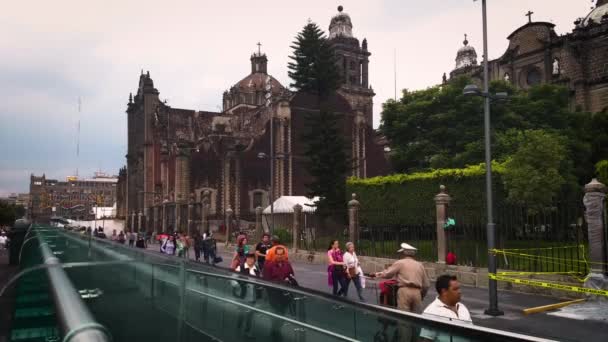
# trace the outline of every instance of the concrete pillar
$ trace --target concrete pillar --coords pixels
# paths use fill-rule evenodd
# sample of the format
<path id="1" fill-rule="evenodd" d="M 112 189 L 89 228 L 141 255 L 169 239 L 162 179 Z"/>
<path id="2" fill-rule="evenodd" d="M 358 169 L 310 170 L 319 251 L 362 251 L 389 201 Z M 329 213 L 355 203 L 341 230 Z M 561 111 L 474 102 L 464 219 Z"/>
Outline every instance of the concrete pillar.
<path id="1" fill-rule="evenodd" d="M 359 222 L 358 215 L 360 207 L 360 202 L 356 199 L 357 195 L 353 192 L 351 201 L 348 202 L 349 231 L 349 241 L 354 243 L 358 243 L 359 239 Z"/>
<path id="2" fill-rule="evenodd" d="M 434 197 L 436 205 L 436 222 L 437 244 L 437 263 L 445 263 L 447 250 L 447 242 L 444 225 L 446 224 L 447 208 L 452 198 L 447 194 L 445 185 L 440 185 L 440 193 Z"/>
<path id="3" fill-rule="evenodd" d="M 129 227 L 129 231 L 134 231 L 136 223 L 136 218 L 135 220 L 136 215 L 135 211 L 132 211 L 130 223 L 128 229 Z"/>
<path id="4" fill-rule="evenodd" d="M 301 227 L 301 223 L 302 211 L 303 207 L 299 204 L 296 204 L 293 208 L 294 212 L 293 211 L 293 216 L 292 239 L 292 247 L 295 252 L 299 249 L 299 244 Z"/>
<path id="5" fill-rule="evenodd" d="M 257 241 L 261 240 L 264 230 L 262 224 L 262 216 L 263 208 L 259 206 L 255 208 L 256 221 L 255 225 L 255 229 L 256 241 Z"/>
<path id="6" fill-rule="evenodd" d="M 608 274 L 608 269 L 605 267 L 608 262 L 608 254 L 606 240 L 606 234 L 605 199 L 607 190 L 606 186 L 594 178 L 589 184 L 585 185 L 585 194 L 583 200 L 585 207 L 585 217 L 588 227 L 589 250 L 591 273 L 603 273 Z"/>
<path id="7" fill-rule="evenodd" d="M 232 233 L 233 211 L 230 207 L 228 207 L 225 212 L 225 224 L 226 242 L 227 245 L 230 241 L 231 235 Z"/>

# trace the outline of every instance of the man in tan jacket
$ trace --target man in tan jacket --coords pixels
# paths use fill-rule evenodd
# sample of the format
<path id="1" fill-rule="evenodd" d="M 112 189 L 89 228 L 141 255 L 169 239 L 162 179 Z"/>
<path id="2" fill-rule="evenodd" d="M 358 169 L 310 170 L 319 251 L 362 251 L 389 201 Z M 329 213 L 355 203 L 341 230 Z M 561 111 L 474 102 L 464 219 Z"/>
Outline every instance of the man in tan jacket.
<path id="1" fill-rule="evenodd" d="M 396 276 L 399 286 L 397 297 L 398 309 L 419 314 L 422 313 L 422 299 L 425 297 L 430 285 L 429 279 L 422 264 L 414 259 L 417 249 L 406 243 L 402 243 L 398 252 L 403 257 L 384 271 L 376 273 L 376 277 L 383 278 L 392 278 Z"/>

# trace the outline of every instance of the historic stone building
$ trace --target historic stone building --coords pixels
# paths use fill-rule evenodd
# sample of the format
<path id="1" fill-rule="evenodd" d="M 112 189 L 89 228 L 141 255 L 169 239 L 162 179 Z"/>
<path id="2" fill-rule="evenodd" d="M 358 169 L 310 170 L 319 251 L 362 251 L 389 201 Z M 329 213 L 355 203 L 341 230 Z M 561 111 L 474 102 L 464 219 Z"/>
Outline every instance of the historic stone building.
<path id="1" fill-rule="evenodd" d="M 301 139 L 305 113 L 318 112 L 316 97 L 309 94 L 291 92 L 267 72 L 268 57 L 259 49 L 250 56 L 250 73 L 223 93 L 221 113 L 173 108 L 159 100 L 159 93 L 149 73 L 141 73 L 136 96 L 130 96 L 127 109 L 128 135 L 127 169 L 119 184 L 119 188 L 124 185 L 125 193 L 118 196 L 127 203 L 119 203 L 118 208 L 125 207 L 128 216 L 127 225 L 136 229 L 162 230 L 177 229 L 182 231 L 199 228 L 203 210 L 207 210 L 207 214 L 222 216 L 229 208 L 238 219 L 255 213 L 255 207 L 269 205 L 270 173 L 270 127 L 273 126 L 274 160 L 273 199 L 285 195 L 306 195 L 305 185 L 311 178 L 305 171 L 303 153 L 306 142 Z M 374 93 L 368 83 L 369 55 L 365 38 L 361 43 L 353 36 L 351 18 L 340 9 L 337 15 L 332 18 L 329 30 L 329 38 L 334 45 L 338 61 L 337 67 L 343 76 L 343 83 L 337 94 L 329 100 L 333 110 L 341 114 L 343 136 L 348 145 L 347 152 L 352 162 L 351 176 L 369 177 L 388 173 L 388 165 L 381 146 L 375 143 L 376 134 L 372 127 L 373 117 L 372 104 Z M 137 227 L 140 214 L 144 215 L 144 227 Z"/>
<path id="2" fill-rule="evenodd" d="M 536 22 L 531 19 L 532 12 L 528 13 L 529 21 L 508 36 L 509 44 L 503 56 L 489 62 L 490 80 L 505 80 L 522 89 L 541 83 L 551 83 L 566 85 L 571 90 L 571 103 L 573 108 L 591 112 L 599 112 L 608 110 L 608 0 L 597 0 L 596 6 L 586 17 L 575 20 L 573 32 L 558 37 L 554 30 L 554 24 L 546 22 Z M 476 83 L 483 84 L 483 66 L 477 63 L 477 54 L 474 48 L 469 45 L 465 35 L 464 45 L 459 49 L 456 59 L 456 67 L 450 74 L 450 78 L 461 75 L 470 75 Z"/>
<path id="3" fill-rule="evenodd" d="M 47 179 L 45 175 L 39 176 L 31 175 L 30 180 L 30 190 L 29 194 L 31 203 L 28 213 L 29 217 L 38 222 L 48 222 L 51 216 L 58 216 L 71 219 L 79 219 L 84 220 L 93 219 L 94 215 L 93 211 L 93 207 L 111 207 L 115 205 L 117 201 L 117 177 L 108 175 L 98 172 L 93 178 L 85 179 L 81 179 L 74 177 L 70 177 L 64 182 L 53 179 Z"/>

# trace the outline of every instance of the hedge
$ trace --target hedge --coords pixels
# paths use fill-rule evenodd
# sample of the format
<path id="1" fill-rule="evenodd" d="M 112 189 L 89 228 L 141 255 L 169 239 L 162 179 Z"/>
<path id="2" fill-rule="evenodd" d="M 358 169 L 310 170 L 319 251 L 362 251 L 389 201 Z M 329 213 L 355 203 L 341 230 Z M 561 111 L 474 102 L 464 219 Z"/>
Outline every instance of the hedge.
<path id="1" fill-rule="evenodd" d="M 399 225 L 430 223 L 435 222 L 435 207 L 434 196 L 440 192 L 440 185 L 445 185 L 447 191 L 452 198 L 451 207 L 456 208 L 461 212 L 469 212 L 478 215 L 485 212 L 485 163 L 460 169 L 439 169 L 427 172 L 408 174 L 396 174 L 365 179 L 351 178 L 347 181 L 348 193 L 356 193 L 361 205 L 360 217 L 362 225 L 389 224 L 401 224 Z M 493 178 L 494 200 L 497 205 L 504 203 L 505 197 L 501 176 L 504 171 L 504 165 L 499 163 L 493 163 Z"/>
<path id="2" fill-rule="evenodd" d="M 608 184 L 608 160 L 603 160 L 601 161 L 600 161 L 595 165 L 596 169 L 597 176 L 599 181 L 605 184 Z"/>

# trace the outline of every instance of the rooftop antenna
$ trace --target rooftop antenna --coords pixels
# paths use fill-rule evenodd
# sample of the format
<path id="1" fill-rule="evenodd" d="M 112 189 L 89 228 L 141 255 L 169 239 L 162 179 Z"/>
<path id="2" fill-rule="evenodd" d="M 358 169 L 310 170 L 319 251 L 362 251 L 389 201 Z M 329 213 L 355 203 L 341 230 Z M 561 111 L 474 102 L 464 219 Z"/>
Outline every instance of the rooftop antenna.
<path id="1" fill-rule="evenodd" d="M 78 100 L 78 114 L 77 133 L 77 139 L 76 154 L 77 158 L 76 173 L 76 177 L 78 177 L 78 173 L 79 155 L 79 147 L 80 133 L 80 129 L 81 121 L 80 123 L 81 117 L 81 98 L 79 95 Z"/>

